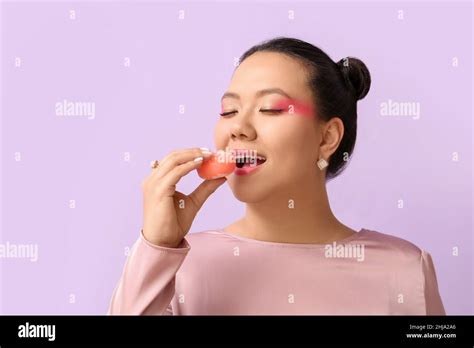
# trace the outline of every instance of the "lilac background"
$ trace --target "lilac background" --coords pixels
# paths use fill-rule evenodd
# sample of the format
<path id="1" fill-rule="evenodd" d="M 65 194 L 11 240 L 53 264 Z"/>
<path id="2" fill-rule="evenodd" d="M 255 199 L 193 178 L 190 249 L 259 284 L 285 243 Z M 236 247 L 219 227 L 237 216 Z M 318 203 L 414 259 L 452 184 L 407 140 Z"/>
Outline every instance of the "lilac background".
<path id="1" fill-rule="evenodd" d="M 358 139 L 351 163 L 341 176 L 328 184 L 331 207 L 338 218 L 356 230 L 362 227 L 406 238 L 431 253 L 436 267 L 441 294 L 448 314 L 473 314 L 472 125 L 472 4 L 468 2 L 257 2 L 100 2 L 2 2 L 1 12 L 1 198 L 1 243 L 38 243 L 40 256 L 36 263 L 26 259 L 0 259 L 0 314 L 104 314 L 126 258 L 126 249 L 138 238 L 142 216 L 141 180 L 149 173 L 149 162 L 179 148 L 204 145 L 213 148 L 212 131 L 220 106 L 219 99 L 228 86 L 236 58 L 252 45 L 278 35 L 298 37 L 321 47 L 336 61 L 348 55 L 361 58 L 370 69 L 373 81 L 368 97 L 359 103 Z M 245 206 L 235 199 L 226 184 L 209 199 L 194 222 L 191 232 L 224 226 L 241 217 Z M 56 116 L 55 103 L 63 100 L 96 102 L 96 119 Z M 380 104 L 389 100 L 421 103 L 421 119 L 381 116 Z M 180 182 L 178 190 L 188 193 L 202 180 L 193 172 Z M 185 19 L 178 19 L 178 10 L 185 10 Z M 459 152 L 459 161 L 452 161 L 452 152 Z M 405 200 L 403 209 L 397 208 L 399 198 Z M 76 19 L 70 20 L 69 11 L 76 10 Z M 15 57 L 21 58 L 21 67 L 15 67 Z M 130 57 L 130 67 L 124 66 L 124 57 Z M 68 208 L 71 199 L 77 201 L 74 209 Z M 453 256 L 452 248 L 459 247 L 459 256 Z M 15 152 L 21 152 L 21 161 L 15 161 Z M 288 10 L 294 10 L 294 20 L 289 19 Z M 179 113 L 179 105 L 185 105 L 185 113 Z M 402 9 L 405 19 L 396 18 Z M 130 152 L 130 161 L 125 160 L 125 152 Z M 460 65 L 451 64 L 456 56 Z"/>

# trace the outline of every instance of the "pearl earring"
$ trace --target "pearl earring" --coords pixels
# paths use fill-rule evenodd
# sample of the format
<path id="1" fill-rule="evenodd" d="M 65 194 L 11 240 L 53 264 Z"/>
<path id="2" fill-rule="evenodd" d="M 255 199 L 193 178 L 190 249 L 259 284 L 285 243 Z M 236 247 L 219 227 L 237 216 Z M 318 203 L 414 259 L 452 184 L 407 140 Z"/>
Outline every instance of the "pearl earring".
<path id="1" fill-rule="evenodd" d="M 328 166 L 328 162 L 323 158 L 322 158 L 318 160 L 317 164 L 320 170 L 322 170 Z"/>

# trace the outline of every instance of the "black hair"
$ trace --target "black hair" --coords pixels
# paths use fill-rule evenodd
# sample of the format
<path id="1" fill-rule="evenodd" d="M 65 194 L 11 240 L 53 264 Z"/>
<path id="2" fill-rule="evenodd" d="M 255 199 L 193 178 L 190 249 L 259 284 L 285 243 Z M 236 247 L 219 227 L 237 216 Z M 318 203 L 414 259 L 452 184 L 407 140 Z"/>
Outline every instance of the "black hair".
<path id="1" fill-rule="evenodd" d="M 297 59 L 304 64 L 309 74 L 308 82 L 314 96 L 317 115 L 324 121 L 328 121 L 334 117 L 339 117 L 344 124 L 344 133 L 338 148 L 330 157 L 326 173 L 326 180 L 330 180 L 340 174 L 346 166 L 355 146 L 357 131 L 357 101 L 365 97 L 370 89 L 371 81 L 370 74 L 365 64 L 357 58 L 351 57 L 342 58 L 339 62 L 335 62 L 324 52 L 319 48 L 307 42 L 295 38 L 277 37 L 256 45 L 247 50 L 239 59 L 239 64 L 254 53 L 264 51 L 282 53 Z"/>

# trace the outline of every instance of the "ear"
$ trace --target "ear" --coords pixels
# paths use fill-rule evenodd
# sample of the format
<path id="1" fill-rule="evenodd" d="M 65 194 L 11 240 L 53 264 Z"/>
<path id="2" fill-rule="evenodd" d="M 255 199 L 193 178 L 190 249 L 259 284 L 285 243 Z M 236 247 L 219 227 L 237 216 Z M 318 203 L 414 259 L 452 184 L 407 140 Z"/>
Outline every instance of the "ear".
<path id="1" fill-rule="evenodd" d="M 332 118 L 321 127 L 322 132 L 321 137 L 319 156 L 324 158 L 324 159 L 328 160 L 332 154 L 336 151 L 341 141 L 344 134 L 344 126 L 342 120 L 336 116 Z"/>

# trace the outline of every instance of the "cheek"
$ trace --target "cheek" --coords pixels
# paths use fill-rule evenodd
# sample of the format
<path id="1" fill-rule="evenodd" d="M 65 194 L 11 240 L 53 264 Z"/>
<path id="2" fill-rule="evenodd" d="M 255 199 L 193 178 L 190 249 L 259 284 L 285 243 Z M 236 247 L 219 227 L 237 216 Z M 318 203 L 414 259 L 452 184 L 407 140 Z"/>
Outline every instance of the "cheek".
<path id="1" fill-rule="evenodd" d="M 228 139 L 229 130 L 228 129 L 228 125 L 226 125 L 221 121 L 223 120 L 218 120 L 218 121 L 215 126 L 214 131 L 214 145 L 216 150 L 219 149 L 224 149 L 227 143 Z"/>
<path id="2" fill-rule="evenodd" d="M 306 176 L 311 165 L 315 158 L 316 144 L 315 130 L 312 126 L 312 120 L 300 118 L 288 118 L 283 121 L 279 122 L 278 126 L 270 127 L 266 130 L 268 133 L 266 144 L 273 157 L 278 160 L 274 163 L 277 165 L 280 179 L 286 182 L 292 182 Z"/>
<path id="3" fill-rule="evenodd" d="M 301 155 L 301 151 L 311 147 L 314 142 L 313 140 L 315 136 L 314 128 L 311 127 L 311 120 L 300 118 L 293 118 L 289 117 L 287 118 L 281 118 L 281 120 L 269 123 L 266 128 L 263 127 L 266 134 L 259 133 L 263 136 L 265 135 L 265 139 L 268 139 L 268 148 L 274 150 L 276 154 L 287 155 L 293 157 L 296 155 Z"/>

